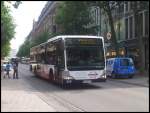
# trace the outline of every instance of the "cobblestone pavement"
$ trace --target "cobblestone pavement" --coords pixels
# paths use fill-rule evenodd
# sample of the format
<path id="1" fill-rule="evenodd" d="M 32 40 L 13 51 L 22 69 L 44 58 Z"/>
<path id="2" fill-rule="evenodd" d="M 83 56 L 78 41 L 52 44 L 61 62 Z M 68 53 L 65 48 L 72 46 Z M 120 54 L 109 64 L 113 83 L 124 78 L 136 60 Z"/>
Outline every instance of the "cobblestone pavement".
<path id="1" fill-rule="evenodd" d="M 48 111 L 53 112 L 51 111 L 56 111 L 56 110 L 44 101 L 34 93 L 30 92 L 30 87 L 27 87 L 28 85 L 24 83 L 23 79 L 10 79 L 6 78 L 1 80 L 2 84 L 1 89 L 1 110 L 2 112 L 7 111 L 11 112 L 18 111 L 28 111 L 26 112 L 32 111 L 30 112 L 39 111 Z"/>
<path id="2" fill-rule="evenodd" d="M 41 112 L 47 111 L 51 112 L 62 111 L 66 112 L 71 111 L 149 111 L 149 86 L 147 80 L 150 78 L 147 76 L 137 75 L 131 79 L 113 79 L 109 78 L 106 83 L 98 83 L 88 84 L 81 86 L 74 86 L 71 88 L 67 90 L 65 90 L 40 78 L 33 75 L 29 70 L 29 66 L 27 65 L 20 65 L 19 70 L 19 79 L 12 79 L 12 73 L 11 75 L 11 79 L 7 78 L 3 79 L 1 75 L 1 107 L 1 111 L 14 112 L 21 111 L 19 112 L 26 111 L 26 112 L 43 111 Z"/>

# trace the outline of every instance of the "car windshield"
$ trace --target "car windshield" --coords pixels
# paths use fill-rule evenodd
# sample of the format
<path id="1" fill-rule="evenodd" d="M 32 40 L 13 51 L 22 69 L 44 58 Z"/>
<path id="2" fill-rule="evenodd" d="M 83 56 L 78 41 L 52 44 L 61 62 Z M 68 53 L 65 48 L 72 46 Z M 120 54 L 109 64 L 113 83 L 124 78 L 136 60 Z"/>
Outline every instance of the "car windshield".
<path id="1" fill-rule="evenodd" d="M 129 59 L 121 59 L 120 62 L 120 66 L 133 66 L 133 61 Z"/>
<path id="2" fill-rule="evenodd" d="M 82 69 L 84 70 L 87 69 L 104 69 L 105 62 L 104 61 L 103 47 L 97 46 L 81 46 L 75 47 L 71 46 L 73 47 L 68 47 L 66 48 L 67 58 L 67 65 L 68 69 L 72 70 L 73 69 L 80 69 L 78 70 Z"/>

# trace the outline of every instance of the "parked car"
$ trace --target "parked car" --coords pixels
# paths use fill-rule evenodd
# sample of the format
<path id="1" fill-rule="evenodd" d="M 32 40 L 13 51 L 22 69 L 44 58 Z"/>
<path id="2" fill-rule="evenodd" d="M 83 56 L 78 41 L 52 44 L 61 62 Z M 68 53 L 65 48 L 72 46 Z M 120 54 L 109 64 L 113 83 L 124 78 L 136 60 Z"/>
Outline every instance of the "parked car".
<path id="1" fill-rule="evenodd" d="M 106 72 L 107 76 L 109 76 L 113 78 L 121 77 L 125 77 L 132 78 L 134 75 L 136 71 L 132 58 L 128 58 L 127 57 L 123 58 L 113 58 L 107 59 Z"/>

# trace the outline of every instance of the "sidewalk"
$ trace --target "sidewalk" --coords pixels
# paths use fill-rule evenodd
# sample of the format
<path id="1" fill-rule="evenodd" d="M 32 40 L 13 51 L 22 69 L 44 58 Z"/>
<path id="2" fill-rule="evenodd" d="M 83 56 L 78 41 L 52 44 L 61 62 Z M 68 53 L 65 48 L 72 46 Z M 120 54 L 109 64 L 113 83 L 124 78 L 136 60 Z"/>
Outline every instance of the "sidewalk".
<path id="1" fill-rule="evenodd" d="M 26 83 L 24 83 L 23 79 L 12 79 L 4 78 L 6 79 L 1 78 L 1 95 L 1 112 L 23 112 L 21 111 L 32 112 L 47 111 L 52 112 L 56 111 L 55 109 L 45 102 L 38 96 L 37 97 L 36 92 L 31 92 Z"/>

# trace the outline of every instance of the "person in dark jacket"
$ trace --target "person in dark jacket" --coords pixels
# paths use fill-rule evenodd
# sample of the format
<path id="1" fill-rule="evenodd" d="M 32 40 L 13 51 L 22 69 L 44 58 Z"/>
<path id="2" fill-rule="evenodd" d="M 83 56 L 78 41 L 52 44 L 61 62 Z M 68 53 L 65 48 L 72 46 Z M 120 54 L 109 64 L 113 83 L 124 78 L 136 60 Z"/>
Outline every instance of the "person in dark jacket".
<path id="1" fill-rule="evenodd" d="M 18 80 L 18 62 L 16 60 L 13 64 L 14 73 L 13 74 L 13 79 L 17 78 Z"/>

